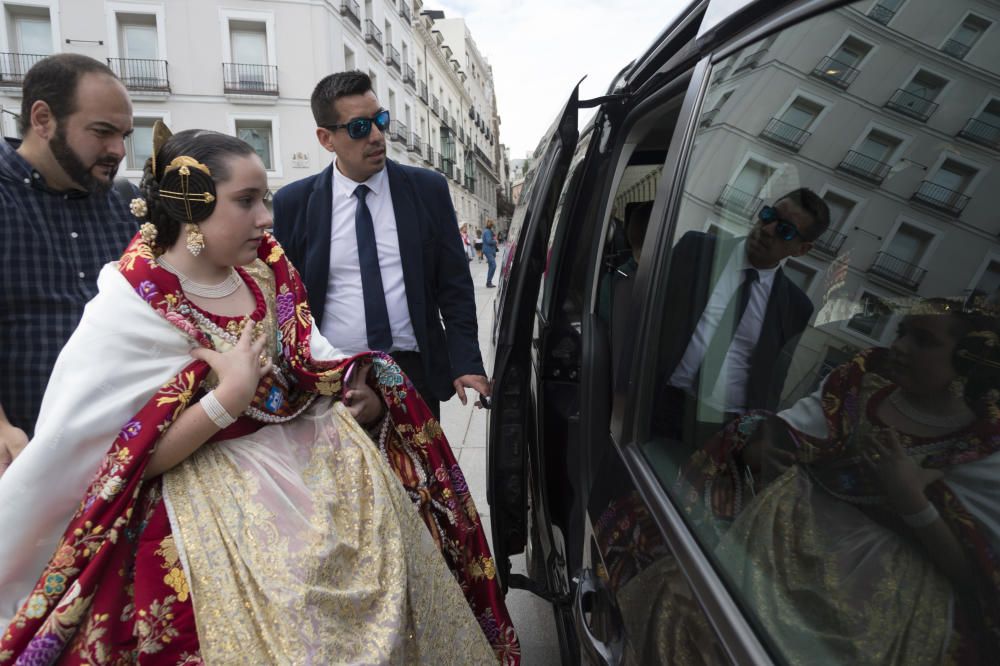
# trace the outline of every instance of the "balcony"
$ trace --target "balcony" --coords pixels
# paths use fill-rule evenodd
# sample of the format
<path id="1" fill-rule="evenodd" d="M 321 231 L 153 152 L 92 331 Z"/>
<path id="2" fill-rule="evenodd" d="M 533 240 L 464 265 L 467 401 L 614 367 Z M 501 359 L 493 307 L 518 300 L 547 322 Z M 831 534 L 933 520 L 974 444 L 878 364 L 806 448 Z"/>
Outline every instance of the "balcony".
<path id="1" fill-rule="evenodd" d="M 935 112 L 939 105 L 931 100 L 925 98 L 902 89 L 897 89 L 895 92 L 885 104 L 885 107 L 921 121 L 925 123 L 934 112 Z"/>
<path id="2" fill-rule="evenodd" d="M 985 122 L 974 118 L 970 118 L 963 129 L 959 132 L 958 136 L 996 150 L 1000 150 L 1000 127 Z"/>
<path id="3" fill-rule="evenodd" d="M 776 118 L 772 118 L 759 136 L 763 138 L 797 152 L 812 133 L 784 122 Z"/>
<path id="4" fill-rule="evenodd" d="M 875 4 L 870 10 L 868 14 L 869 18 L 876 22 L 884 25 L 888 24 L 895 14 L 895 10 L 886 7 L 880 4 Z"/>
<path id="5" fill-rule="evenodd" d="M 277 96 L 279 92 L 277 67 L 268 65 L 256 65 L 236 63 L 223 63 L 224 83 L 224 94 L 244 94 Z"/>
<path id="6" fill-rule="evenodd" d="M 365 26 L 364 35 L 366 44 L 373 45 L 379 52 L 383 52 L 383 36 L 381 30 L 379 30 L 371 19 L 365 19 Z"/>
<path id="7" fill-rule="evenodd" d="M 882 183 L 885 178 L 888 174 L 890 169 L 890 165 L 858 152 L 854 151 L 849 151 L 845 157 L 837 167 L 840 170 L 851 174 L 868 181 L 878 184 Z"/>
<path id="8" fill-rule="evenodd" d="M 762 199 L 754 195 L 743 191 L 731 185 L 726 185 L 716 202 L 724 211 L 733 212 L 740 216 L 748 219 L 752 219 L 760 208 L 763 202 Z"/>
<path id="9" fill-rule="evenodd" d="M 493 163 L 479 146 L 475 146 L 474 151 L 475 156 L 492 171 L 493 169 Z"/>
<path id="10" fill-rule="evenodd" d="M 762 48 L 745 57 L 733 71 L 734 75 L 744 70 L 751 69 L 757 66 L 768 49 L 766 48 Z"/>
<path id="11" fill-rule="evenodd" d="M 417 87 L 418 92 L 418 96 L 426 105 L 428 102 L 428 91 L 426 82 L 420 80 Z"/>
<path id="12" fill-rule="evenodd" d="M 390 44 L 386 46 L 386 65 L 395 68 L 398 72 L 402 72 L 401 66 L 399 52 L 393 45 Z"/>
<path id="13" fill-rule="evenodd" d="M 170 92 L 170 88 L 167 70 L 167 61 L 162 60 L 109 58 L 107 64 L 129 90 L 152 92 Z"/>
<path id="14" fill-rule="evenodd" d="M 48 56 L 35 54 L 13 53 L 0 53 L 0 85 L 5 86 L 21 86 L 25 75 L 38 61 Z"/>
<path id="15" fill-rule="evenodd" d="M 924 180 L 911 197 L 912 200 L 956 216 L 960 215 L 970 198 L 958 191 L 952 190 L 932 182 Z"/>
<path id="16" fill-rule="evenodd" d="M 432 94 L 431 97 L 431 110 L 436 116 L 440 116 L 440 110 L 438 97 Z"/>
<path id="17" fill-rule="evenodd" d="M 919 286 L 927 270 L 885 252 L 878 252 L 871 266 L 868 270 L 869 274 L 877 276 L 915 291 Z"/>
<path id="18" fill-rule="evenodd" d="M 394 141 L 405 143 L 407 143 L 409 139 L 409 132 L 407 126 L 403 123 L 397 120 L 391 120 L 389 130 L 389 138 Z"/>
<path id="19" fill-rule="evenodd" d="M 846 89 L 851 85 L 859 73 L 859 70 L 833 58 L 829 57 L 824 57 L 812 71 L 811 74 L 816 77 L 839 88 Z"/>
<path id="20" fill-rule="evenodd" d="M 423 143 L 421 137 L 415 132 L 410 134 L 409 141 L 407 145 L 407 150 L 410 152 L 414 152 L 420 155 L 423 149 Z"/>
<path id="21" fill-rule="evenodd" d="M 436 151 L 431 147 L 430 143 L 425 143 L 423 153 L 422 153 L 424 162 L 428 165 L 433 167 L 436 163 Z"/>
<path id="22" fill-rule="evenodd" d="M 415 72 L 413 68 L 408 64 L 403 64 L 403 77 L 404 83 L 409 85 L 411 88 L 415 88 L 416 83 L 415 78 Z"/>
<path id="23" fill-rule="evenodd" d="M 966 56 L 971 48 L 971 46 L 955 40 L 949 39 L 941 46 L 941 51 L 958 59 L 961 60 Z"/>
<path id="24" fill-rule="evenodd" d="M 714 108 L 702 114 L 701 118 L 699 123 L 701 127 L 709 127 L 714 121 L 720 110 L 719 108 Z"/>
<path id="25" fill-rule="evenodd" d="M 400 0 L 399 7 L 399 15 L 406 23 L 408 25 L 412 23 L 412 17 L 410 9 L 408 4 L 408 0 Z"/>
<path id="26" fill-rule="evenodd" d="M 342 17 L 343 16 L 347 17 L 359 30 L 361 27 L 361 15 L 359 3 L 354 0 L 342 0 L 340 12 Z"/>
<path id="27" fill-rule="evenodd" d="M 837 257 L 846 239 L 846 235 L 829 229 L 813 242 L 813 250 L 831 257 Z"/>

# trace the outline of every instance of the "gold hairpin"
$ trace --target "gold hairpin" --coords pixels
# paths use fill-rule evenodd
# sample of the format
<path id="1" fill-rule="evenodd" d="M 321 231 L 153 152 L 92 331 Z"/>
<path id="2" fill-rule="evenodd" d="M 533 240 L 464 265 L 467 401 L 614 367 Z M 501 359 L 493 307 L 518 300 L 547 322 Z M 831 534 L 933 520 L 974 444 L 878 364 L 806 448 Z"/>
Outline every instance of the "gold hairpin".
<path id="1" fill-rule="evenodd" d="M 215 201 L 214 195 L 208 192 L 190 193 L 190 169 L 194 168 L 200 170 L 211 178 L 211 172 L 207 166 L 188 156 L 178 156 L 165 168 L 164 177 L 175 170 L 179 171 L 181 182 L 181 191 L 175 191 L 160 189 L 158 194 L 163 198 L 184 201 L 187 221 L 193 221 L 191 206 L 192 201 L 209 204 Z"/>
<path id="2" fill-rule="evenodd" d="M 152 173 L 155 178 L 157 173 L 156 166 L 156 157 L 162 147 L 173 134 L 166 125 L 159 119 L 155 121 L 153 128 L 152 165 Z"/>

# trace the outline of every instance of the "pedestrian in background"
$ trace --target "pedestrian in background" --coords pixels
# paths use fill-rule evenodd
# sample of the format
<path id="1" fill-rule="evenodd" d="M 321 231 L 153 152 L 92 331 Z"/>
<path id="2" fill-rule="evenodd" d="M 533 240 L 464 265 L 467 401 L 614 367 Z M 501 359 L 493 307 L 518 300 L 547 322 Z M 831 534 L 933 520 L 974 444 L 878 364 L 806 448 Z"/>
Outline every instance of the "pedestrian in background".
<path id="1" fill-rule="evenodd" d="M 460 229 L 463 245 L 468 261 L 471 262 L 474 256 L 474 250 L 473 245 L 468 233 L 468 224 L 463 224 Z"/>
<path id="2" fill-rule="evenodd" d="M 474 245 L 476 253 L 480 262 L 484 261 L 483 260 L 483 254 L 482 231 L 478 229 L 476 231 L 476 239 Z"/>
<path id="3" fill-rule="evenodd" d="M 126 201 L 112 188 L 119 164 L 125 155 L 125 137 L 132 132 L 132 106 L 125 87 L 105 63 L 77 54 L 59 54 L 38 61 L 23 78 L 20 123 L 23 140 L 0 140 L 0 376 L 0 475 L 33 434 L 43 394 L 59 352 L 78 324 L 85 305 L 97 292 L 97 275 L 104 264 L 119 257 L 138 227 Z"/>
<path id="4" fill-rule="evenodd" d="M 486 228 L 483 233 L 482 242 L 482 252 L 488 264 L 487 280 L 486 287 L 491 288 L 496 287 L 493 283 L 493 277 L 495 272 L 496 266 L 497 241 L 495 232 L 493 231 L 494 225 L 494 221 L 490 220 L 486 222 Z"/>

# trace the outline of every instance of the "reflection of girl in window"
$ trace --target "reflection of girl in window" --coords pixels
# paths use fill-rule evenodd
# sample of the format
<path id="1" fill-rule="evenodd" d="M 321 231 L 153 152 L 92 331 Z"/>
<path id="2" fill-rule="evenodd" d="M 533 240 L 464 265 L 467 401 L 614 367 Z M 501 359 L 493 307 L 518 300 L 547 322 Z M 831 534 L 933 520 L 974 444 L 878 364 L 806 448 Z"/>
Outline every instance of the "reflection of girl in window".
<path id="1" fill-rule="evenodd" d="M 714 551 L 737 588 L 790 663 L 886 663 L 907 664 L 976 661 L 1000 649 L 1000 483 L 1000 342 L 995 315 L 966 312 L 942 299 L 919 303 L 903 320 L 891 349 L 869 349 L 830 373 L 818 391 L 775 416 L 758 412 L 745 414 L 694 456 L 686 474 L 687 502 L 709 539 L 719 539 Z"/>

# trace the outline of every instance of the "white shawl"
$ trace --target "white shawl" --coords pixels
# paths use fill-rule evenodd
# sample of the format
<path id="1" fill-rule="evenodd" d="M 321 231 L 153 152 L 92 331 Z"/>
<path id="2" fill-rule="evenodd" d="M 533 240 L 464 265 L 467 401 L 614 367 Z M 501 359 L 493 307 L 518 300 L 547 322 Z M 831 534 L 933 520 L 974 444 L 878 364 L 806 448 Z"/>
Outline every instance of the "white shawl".
<path id="1" fill-rule="evenodd" d="M 31 591 L 52 555 L 109 448 L 123 426 L 134 416 L 159 388 L 193 360 L 189 353 L 193 343 L 140 297 L 112 262 L 103 267 L 98 279 L 99 294 L 87 304 L 81 322 L 60 353 L 46 390 L 33 438 L 0 479 L 0 628 L 5 628 Z M 313 358 L 329 360 L 344 357 L 320 335 L 314 323 L 310 342 Z"/>

